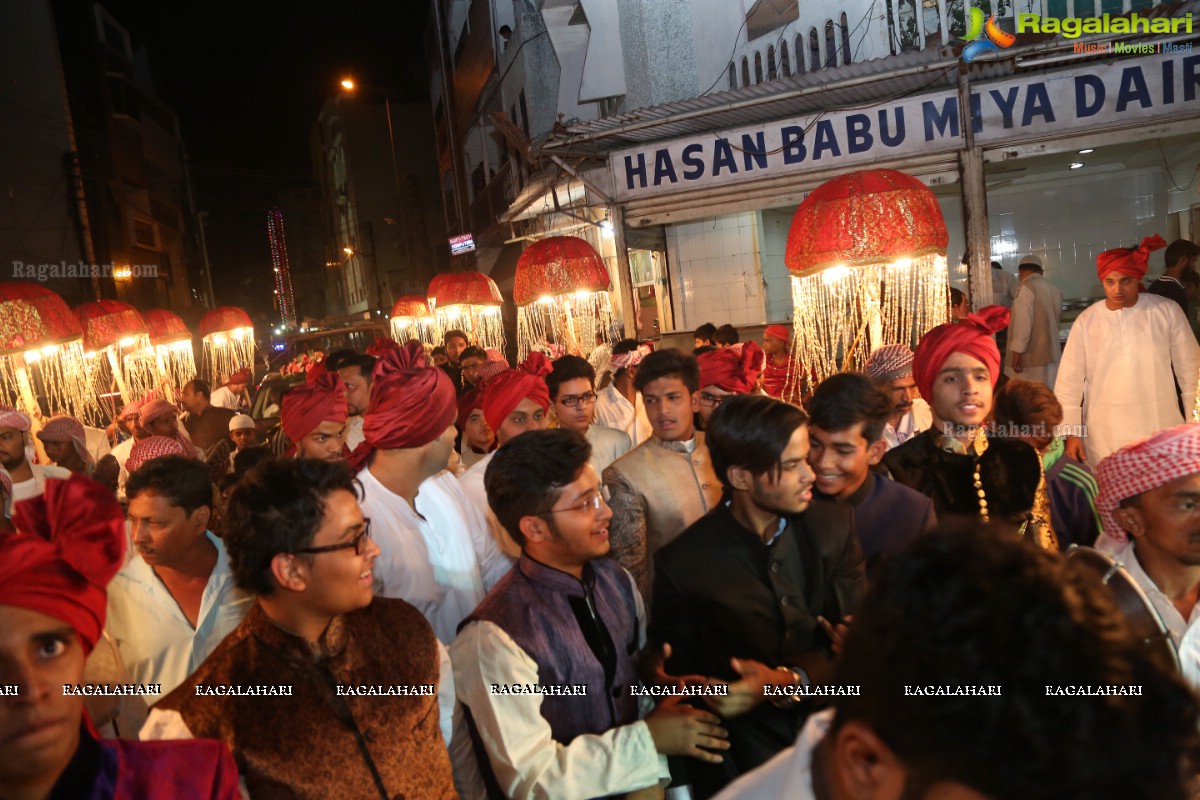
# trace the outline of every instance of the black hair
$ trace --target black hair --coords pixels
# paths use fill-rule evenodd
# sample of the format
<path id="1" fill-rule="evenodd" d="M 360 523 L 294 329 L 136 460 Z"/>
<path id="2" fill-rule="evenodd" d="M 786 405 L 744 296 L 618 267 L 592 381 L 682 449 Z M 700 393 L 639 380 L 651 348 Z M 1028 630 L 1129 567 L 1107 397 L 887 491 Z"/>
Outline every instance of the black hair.
<path id="1" fill-rule="evenodd" d="M 349 367 L 357 367 L 364 380 L 369 384 L 372 382 L 374 368 L 377 361 L 376 357 L 368 354 L 361 354 L 355 353 L 351 355 L 343 358 L 336 362 L 336 366 L 331 366 L 328 368 L 337 370 Z"/>
<path id="2" fill-rule="evenodd" d="M 883 562 L 854 618 L 834 677 L 837 684 L 860 687 L 855 696 L 836 696 L 832 735 L 851 720 L 870 727 L 894 753 L 906 771 L 906 796 L 923 796 L 923 790 L 938 782 L 959 782 L 994 800 L 1057 800 L 1061 798 L 1182 800 L 1197 765 L 1199 705 L 1180 676 L 1155 665 L 1147 648 L 1133 634 L 1107 588 L 1062 557 L 975 523 L 942 527 L 918 539 L 899 557 Z M 1048 697 L 1046 687 L 1136 686 L 1140 696 Z M 905 690 L 913 686 L 997 686 L 1002 696 L 967 694 L 924 697 Z"/>
<path id="3" fill-rule="evenodd" d="M 200 392 L 207 402 L 211 396 L 211 388 L 207 382 L 198 378 L 194 378 L 182 387 L 184 392 L 190 390 L 194 392 Z"/>
<path id="4" fill-rule="evenodd" d="M 712 323 L 704 323 L 695 330 L 693 335 L 694 339 L 698 339 L 704 341 L 713 341 L 715 337 L 717 329 Z"/>
<path id="5" fill-rule="evenodd" d="M 309 547 L 324 518 L 326 498 L 335 491 L 345 490 L 359 497 L 359 486 L 347 463 L 303 458 L 269 459 L 244 475 L 231 493 L 225 515 L 225 543 L 234 580 L 237 586 L 255 595 L 264 596 L 272 594 L 276 587 L 271 572 L 271 562 L 275 555 Z"/>
<path id="6" fill-rule="evenodd" d="M 738 343 L 740 339 L 739 334 L 736 328 L 730 324 L 724 324 L 716 329 L 713 339 L 716 344 L 726 346 Z"/>
<path id="7" fill-rule="evenodd" d="M 343 348 L 334 351 L 326 356 L 324 363 L 327 370 L 331 371 L 335 371 L 345 365 L 346 361 L 353 359 L 359 355 L 357 351 L 349 348 Z"/>
<path id="8" fill-rule="evenodd" d="M 460 355 L 460 363 L 467 358 L 476 357 L 486 361 L 487 358 L 487 353 L 483 348 L 475 345 L 468 345 L 462 352 Z"/>
<path id="9" fill-rule="evenodd" d="M 798 407 L 766 396 L 756 395 L 735 395 L 725 398 L 710 417 L 706 428 L 706 441 L 714 471 L 727 490 L 733 490 L 727 474 L 731 467 L 743 468 L 755 476 L 769 474 L 774 478 L 780 473 L 782 456 L 795 430 L 809 422 L 806 414 Z"/>
<path id="10" fill-rule="evenodd" d="M 1043 266 L 1034 262 L 1025 262 L 1018 265 L 1018 272 L 1025 271 L 1031 271 L 1039 275 L 1044 275 L 1044 270 Z"/>
<path id="11" fill-rule="evenodd" d="M 952 306 L 958 306 L 962 304 L 965 299 L 965 294 L 960 289 L 953 287 L 949 288 L 950 301 Z"/>
<path id="12" fill-rule="evenodd" d="M 439 354 L 444 356 L 448 356 L 446 349 L 442 346 L 435 346 L 430 352 L 430 359 Z"/>
<path id="13" fill-rule="evenodd" d="M 511 537 L 520 546 L 524 548 L 526 541 L 520 529 L 520 519 L 543 514 L 554 506 L 563 487 L 575 481 L 591 456 L 591 445 L 583 436 L 566 428 L 526 431 L 504 444 L 493 456 L 485 471 L 484 482 L 489 506 Z"/>
<path id="14" fill-rule="evenodd" d="M 864 375 L 856 373 L 839 373 L 831 376 L 818 385 L 808 405 L 808 410 L 811 424 L 831 433 L 845 430 L 862 422 L 862 435 L 870 445 L 880 439 L 894 406 L 890 396 Z"/>
<path id="15" fill-rule="evenodd" d="M 1003 268 L 1002 264 L 998 261 L 993 260 L 991 263 L 991 269 L 1002 270 Z"/>
<path id="16" fill-rule="evenodd" d="M 635 388 L 640 392 L 650 383 L 661 378 L 675 376 L 682 380 L 691 393 L 698 392 L 700 379 L 698 363 L 694 357 L 676 348 L 669 348 L 651 353 L 642 360 L 634 380 Z"/>
<path id="17" fill-rule="evenodd" d="M 466 334 L 466 333 L 458 329 L 452 329 L 446 331 L 443 335 L 443 345 L 447 345 L 451 338 L 461 338 L 465 343 L 469 344 L 470 340 Z"/>
<path id="18" fill-rule="evenodd" d="M 1164 263 L 1167 268 L 1173 267 L 1178 260 L 1185 258 L 1189 258 L 1200 255 L 1200 246 L 1186 239 L 1177 239 L 1169 244 L 1164 251 Z"/>
<path id="19" fill-rule="evenodd" d="M 233 460 L 233 474 L 239 478 L 263 462 L 272 459 L 273 455 L 270 448 L 265 445 L 258 445 L 242 449 L 235 454 Z"/>
<path id="20" fill-rule="evenodd" d="M 584 378 L 588 379 L 594 391 L 595 385 L 595 369 L 587 360 L 581 357 L 572 355 L 565 355 L 552 362 L 552 371 L 544 377 L 552 402 L 557 400 L 559 389 L 562 383 L 575 379 Z"/>
<path id="21" fill-rule="evenodd" d="M 145 492 L 157 494 L 165 498 L 170 505 L 181 508 L 189 515 L 199 507 L 213 507 L 213 492 L 207 469 L 204 464 L 196 459 L 178 455 L 167 455 L 148 460 L 127 478 L 126 495 L 131 501 Z"/>

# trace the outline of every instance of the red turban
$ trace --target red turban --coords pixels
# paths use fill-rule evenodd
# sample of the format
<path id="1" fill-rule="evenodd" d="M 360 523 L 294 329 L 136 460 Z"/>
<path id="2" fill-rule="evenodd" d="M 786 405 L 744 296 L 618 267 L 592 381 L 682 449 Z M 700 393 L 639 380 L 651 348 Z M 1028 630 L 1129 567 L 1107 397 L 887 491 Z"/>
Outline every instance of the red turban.
<path id="1" fill-rule="evenodd" d="M 953 353 L 962 352 L 984 363 L 990 371 L 993 388 L 999 378 L 1001 357 L 993 335 L 1008 326 L 1010 311 L 1002 306 L 993 305 L 984 308 L 955 323 L 947 323 L 936 327 L 925 334 L 920 341 L 914 355 L 912 375 L 921 395 L 927 400 L 931 400 L 933 395 L 933 385 L 937 375 L 947 360 Z"/>
<path id="2" fill-rule="evenodd" d="M 365 353 L 374 357 L 378 357 L 391 350 L 399 349 L 400 345 L 396 341 L 389 337 L 383 337 L 377 336 L 374 343 L 367 348 Z"/>
<path id="3" fill-rule="evenodd" d="M 764 333 L 764 337 L 776 339 L 787 344 L 790 340 L 790 332 L 786 325 L 778 324 L 773 324 L 766 327 Z"/>
<path id="4" fill-rule="evenodd" d="M 466 423 L 472 412 L 478 409 L 482 409 L 482 390 L 478 388 L 472 388 L 459 397 L 457 401 L 457 411 L 456 426 L 461 431 L 465 429 Z"/>
<path id="5" fill-rule="evenodd" d="M 249 369 L 243 368 L 230 375 L 228 380 L 228 384 L 248 383 L 251 377 Z"/>
<path id="6" fill-rule="evenodd" d="M 1119 541 L 1127 541 L 1128 535 L 1116 521 L 1114 514 L 1121 501 L 1144 493 L 1184 477 L 1200 473 L 1200 424 L 1188 423 L 1164 430 L 1148 438 L 1124 446 L 1100 461 L 1095 473 L 1099 491 L 1096 502 L 1104 533 Z"/>
<path id="7" fill-rule="evenodd" d="M 43 495 L 16 504 L 15 534 L 0 534 L 0 604 L 27 609 L 58 619 L 74 628 L 89 654 L 102 634 L 107 607 L 106 586 L 123 564 L 125 548 L 124 514 L 111 492 L 100 484 L 80 475 L 73 475 L 67 480 L 47 480 Z"/>
<path id="8" fill-rule="evenodd" d="M 739 354 L 733 347 L 701 353 L 697 358 L 700 371 L 700 388 L 714 386 L 725 391 L 742 394 L 749 394 L 756 388 L 758 377 L 762 369 L 764 354 L 755 342 L 749 341 L 744 344 Z"/>
<path id="9" fill-rule="evenodd" d="M 329 421 L 344 423 L 348 417 L 348 406 L 345 385 L 338 373 L 320 369 L 309 369 L 305 383 L 292 388 L 283 395 L 281 410 L 281 424 L 285 434 L 294 446 L 302 439 L 314 431 L 322 422 Z"/>
<path id="10" fill-rule="evenodd" d="M 1140 280 L 1147 274 L 1150 253 L 1167 245 L 1166 241 L 1160 236 L 1156 234 L 1142 239 L 1140 246 L 1136 248 L 1118 248 L 1102 252 L 1097 258 L 1097 269 L 1099 277 L 1102 280 L 1113 271 Z"/>
<path id="11" fill-rule="evenodd" d="M 411 342 L 401 347 L 388 349 L 379 357 L 374 368 L 370 402 L 364 416 L 364 441 L 354 452 L 350 460 L 352 466 L 360 468 L 374 449 L 405 449 L 423 447 L 438 438 L 456 419 L 456 393 L 452 382 L 446 372 L 437 367 L 427 366 L 425 351 L 421 344 Z"/>
<path id="12" fill-rule="evenodd" d="M 550 402 L 549 391 L 543 378 L 553 370 L 551 362 L 543 353 L 534 352 L 517 368 L 503 372 L 488 380 L 483 390 L 482 406 L 487 423 L 493 431 L 498 431 L 500 423 L 526 398 L 532 399 L 544 412 L 549 409 Z"/>
<path id="13" fill-rule="evenodd" d="M 147 462 L 156 458 L 169 455 L 179 455 L 187 457 L 195 457 L 194 447 L 184 444 L 180 439 L 156 435 L 148 437 L 134 444 L 125 465 L 126 472 L 131 475 Z"/>

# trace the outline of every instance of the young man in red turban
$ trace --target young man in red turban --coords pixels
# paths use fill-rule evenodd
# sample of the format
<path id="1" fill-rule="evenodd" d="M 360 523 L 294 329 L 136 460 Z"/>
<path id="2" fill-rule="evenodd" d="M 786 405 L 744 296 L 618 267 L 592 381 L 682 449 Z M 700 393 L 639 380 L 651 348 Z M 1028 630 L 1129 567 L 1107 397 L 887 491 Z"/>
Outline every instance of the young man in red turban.
<path id="1" fill-rule="evenodd" d="M 318 365 L 309 370 L 306 382 L 289 390 L 282 398 L 281 424 L 283 433 L 291 446 L 286 453 L 300 457 L 336 461 L 344 460 L 348 455 L 345 445 L 348 410 L 346 387 L 339 375 Z"/>
<path id="2" fill-rule="evenodd" d="M 992 334 L 1006 326 L 1010 312 L 1001 306 L 990 306 L 957 322 L 937 326 L 923 336 L 914 355 L 913 376 L 921 395 L 931 403 L 933 426 L 885 454 L 883 461 L 895 480 L 932 498 L 938 520 L 945 521 L 960 517 L 999 523 L 1038 537 L 1039 545 L 1057 550 L 1057 540 L 1052 533 L 1048 500 L 1043 508 L 1035 509 L 1035 496 L 1043 482 L 1039 455 L 1031 446 L 1015 438 L 987 437 L 987 422 L 991 413 L 993 392 L 1001 371 L 1001 356 Z"/>
<path id="3" fill-rule="evenodd" d="M 0 795 L 6 797 L 139 798 L 169 800 L 238 799 L 238 771 L 225 744 L 213 741 L 143 743 L 124 740 L 99 740 L 84 708 L 85 693 L 107 689 L 84 685 L 85 661 L 102 635 L 105 621 L 107 585 L 122 564 L 125 547 L 123 512 L 107 489 L 80 475 L 48 483 L 42 496 L 17 505 L 17 533 L 0 533 L 0 664 L 4 664 L 4 683 L 14 686 L 17 692 L 0 698 Z"/>
<path id="4" fill-rule="evenodd" d="M 248 410 L 251 405 L 247 388 L 252 376 L 249 369 L 242 368 L 230 375 L 228 382 L 211 393 L 210 404 L 216 407 L 230 409 L 235 411 Z"/>
<path id="5" fill-rule="evenodd" d="M 696 356 L 700 372 L 699 407 L 698 412 L 703 428 L 724 397 L 740 394 L 751 394 L 757 390 L 758 379 L 763 367 L 764 352 L 751 340 L 741 348 L 740 352 L 731 347 L 709 351 Z"/>
<path id="6" fill-rule="evenodd" d="M 533 352 L 515 369 L 506 370 L 486 379 L 481 400 L 486 423 L 496 434 L 497 447 L 529 430 L 540 430 L 547 428 L 550 394 L 544 378 L 552 371 L 551 361 L 541 352 Z M 487 521 L 493 537 L 507 556 L 515 558 L 519 555 L 519 548 L 488 506 L 483 477 L 495 451 L 479 460 L 458 479 L 469 502 Z"/>
<path id="7" fill-rule="evenodd" d="M 1139 247 L 1104 251 L 1097 259 L 1098 274 L 1105 292 L 1105 299 L 1090 306 L 1074 322 L 1061 359 L 1054 389 L 1063 408 L 1067 454 L 1095 465 L 1121 446 L 1190 419 L 1195 404 L 1200 351 L 1183 311 L 1172 300 L 1141 291 L 1150 253 L 1166 244 L 1158 235 L 1144 238 Z"/>
<path id="8" fill-rule="evenodd" d="M 773 324 L 766 327 L 763 335 L 762 350 L 765 355 L 762 376 L 762 390 L 769 396 L 789 402 L 797 403 L 802 394 L 803 371 L 799 364 L 790 357 L 790 345 L 791 333 L 787 325 Z"/>
<path id="9" fill-rule="evenodd" d="M 457 413 L 456 394 L 452 381 L 443 369 L 427 365 L 421 345 L 411 344 L 384 353 L 375 365 L 370 402 L 364 418 L 365 453 L 356 450 L 352 460 L 363 465 L 357 476 L 363 491 L 362 510 L 373 522 L 380 554 L 374 570 L 378 595 L 404 599 L 422 612 L 444 645 L 453 641 L 458 626 L 512 565 L 499 550 L 481 511 L 469 502 L 456 478 L 446 468 L 456 435 L 454 424 Z"/>

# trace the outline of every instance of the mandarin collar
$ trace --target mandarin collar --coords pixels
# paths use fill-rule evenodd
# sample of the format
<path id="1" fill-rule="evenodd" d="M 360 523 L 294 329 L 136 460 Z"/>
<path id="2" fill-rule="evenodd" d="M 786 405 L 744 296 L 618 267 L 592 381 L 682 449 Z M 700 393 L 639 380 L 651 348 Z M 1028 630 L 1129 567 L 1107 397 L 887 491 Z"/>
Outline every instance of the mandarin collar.
<path id="1" fill-rule="evenodd" d="M 246 617 L 245 622 L 253 636 L 261 643 L 289 660 L 311 664 L 327 659 L 337 658 L 343 654 L 348 643 L 349 636 L 342 616 L 335 617 L 317 642 L 312 642 L 280 626 L 267 616 L 260 603 L 256 602 Z"/>
<path id="2" fill-rule="evenodd" d="M 590 564 L 584 564 L 581 580 L 570 574 L 542 563 L 523 552 L 518 563 L 521 573 L 532 582 L 573 597 L 580 597 L 592 590 L 595 582 L 595 574 Z"/>

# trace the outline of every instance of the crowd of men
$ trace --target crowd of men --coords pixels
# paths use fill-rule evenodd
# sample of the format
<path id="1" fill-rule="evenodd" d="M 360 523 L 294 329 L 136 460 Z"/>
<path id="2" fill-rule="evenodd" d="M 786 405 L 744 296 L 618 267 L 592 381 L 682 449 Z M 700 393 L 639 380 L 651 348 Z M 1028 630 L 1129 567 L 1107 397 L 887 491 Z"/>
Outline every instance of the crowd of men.
<path id="1" fill-rule="evenodd" d="M 446 332 L 439 365 L 418 341 L 329 354 L 280 398 L 280 428 L 263 438 L 246 409 L 248 373 L 215 391 L 198 378 L 180 389 L 178 406 L 155 393 L 125 407 L 115 422 L 116 448 L 97 456 L 80 421 L 57 415 L 37 427 L 22 411 L 0 408 L 0 487 L 6 506 L 0 538 L 0 797 L 268 798 L 993 798 L 998 800 L 1193 797 L 1200 758 L 1200 424 L 1190 423 L 1200 355 L 1177 303 L 1138 290 L 1157 239 L 1138 246 L 1101 254 L 1097 271 L 1107 296 L 1081 315 L 1058 362 L 1040 264 L 1026 259 L 1011 312 L 1000 304 L 956 314 L 918 341 L 879 346 L 861 369 L 813 382 L 794 361 L 788 326 L 769 325 L 761 342 L 741 342 L 733 326 L 701 326 L 692 353 L 622 339 L 597 358 L 535 352 L 516 368 L 460 331 Z M 1106 560 L 1153 612 L 1136 610 L 1078 565 L 1073 545 Z M 1162 627 L 1157 639 L 1139 633 L 1147 615 Z"/>

